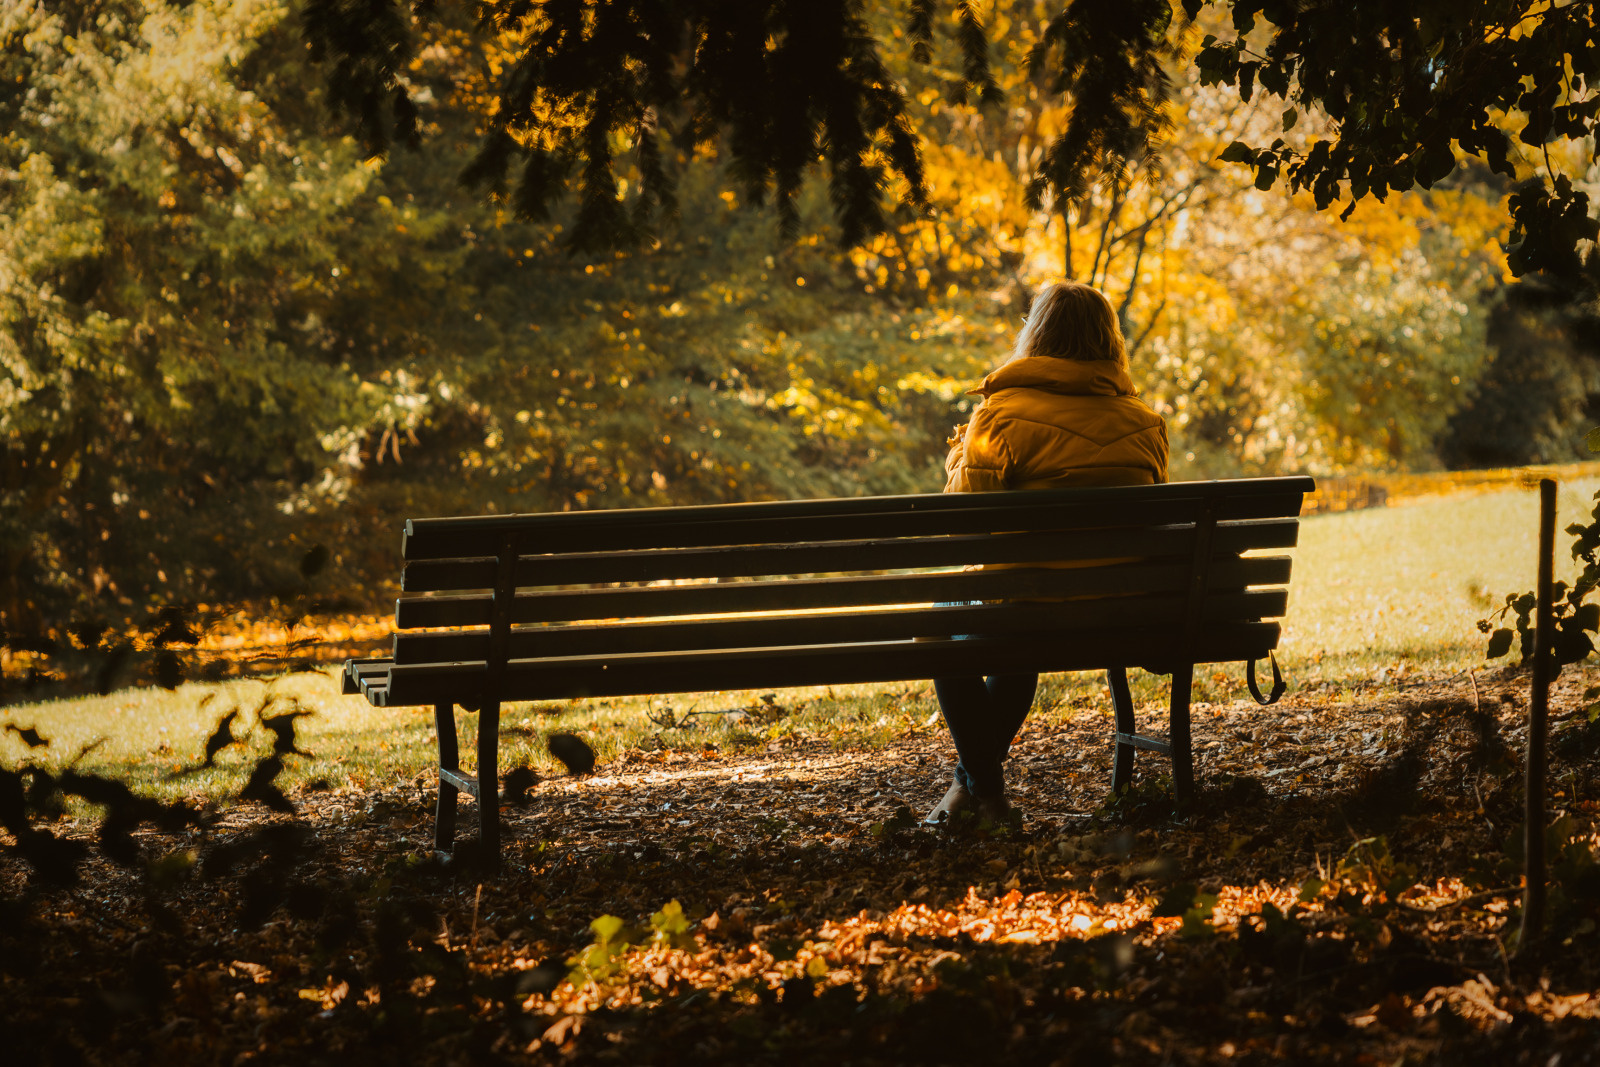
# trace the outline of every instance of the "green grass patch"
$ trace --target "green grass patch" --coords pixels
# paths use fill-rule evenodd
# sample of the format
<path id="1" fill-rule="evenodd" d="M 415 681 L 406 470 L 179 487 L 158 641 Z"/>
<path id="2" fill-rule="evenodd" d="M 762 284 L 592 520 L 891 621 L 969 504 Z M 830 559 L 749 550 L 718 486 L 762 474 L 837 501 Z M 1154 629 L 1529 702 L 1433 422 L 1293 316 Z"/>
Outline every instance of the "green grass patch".
<path id="1" fill-rule="evenodd" d="M 1515 490 L 1428 499 L 1406 506 L 1317 516 L 1303 522 L 1280 657 L 1293 685 L 1362 686 L 1483 667 L 1484 640 L 1474 625 L 1506 593 L 1533 588 L 1535 569 L 1537 496 Z M 117 775 L 141 791 L 165 798 L 218 799 L 238 789 L 256 758 L 270 749 L 270 735 L 256 723 L 258 708 L 272 715 L 297 703 L 315 713 L 301 722 L 300 744 L 311 756 L 290 758 L 282 784 L 290 788 L 364 789 L 432 775 L 435 732 L 430 709 L 372 709 L 361 698 L 343 696 L 332 673 L 303 673 L 271 680 L 184 684 L 172 692 L 150 689 L 12 707 L 2 721 L 35 728 L 53 744 L 30 752 L 15 732 L 0 733 L 0 759 L 10 766 L 30 758 L 57 769 L 79 757 L 81 769 Z M 552 732 L 572 731 L 588 739 L 604 765 L 624 753 L 736 754 L 802 740 L 826 740 L 841 748 L 874 748 L 910 733 L 942 732 L 930 682 L 747 693 L 677 694 L 661 697 L 509 705 L 503 712 L 501 768 L 530 765 L 543 775 L 562 773 L 545 746 Z M 1103 674 L 1086 673 L 1045 677 L 1036 706 L 1047 719 L 1110 714 Z M 1225 702 L 1246 697 L 1242 664 L 1202 667 L 1196 674 L 1195 701 Z M 183 773 L 201 762 L 206 739 L 223 713 L 235 707 L 243 743 L 223 751 L 212 769 Z M 1562 526 L 1587 515 L 1599 478 L 1562 486 L 1559 503 Z M 1134 697 L 1143 707 L 1165 701 L 1166 680 L 1134 671 Z M 464 761 L 470 769 L 477 715 L 458 712 Z M 1566 538 L 1558 536 L 1558 574 L 1576 573 L 1566 556 Z"/>

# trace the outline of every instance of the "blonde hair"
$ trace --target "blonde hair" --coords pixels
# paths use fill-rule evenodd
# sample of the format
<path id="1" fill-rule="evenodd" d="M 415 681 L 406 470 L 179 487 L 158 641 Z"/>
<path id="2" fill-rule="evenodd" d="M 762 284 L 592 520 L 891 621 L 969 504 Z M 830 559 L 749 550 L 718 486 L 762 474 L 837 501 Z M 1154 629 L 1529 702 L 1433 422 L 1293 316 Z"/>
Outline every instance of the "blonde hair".
<path id="1" fill-rule="evenodd" d="M 1091 286 L 1069 281 L 1045 284 L 1033 299 L 1023 326 L 1017 336 L 1010 360 L 1034 355 L 1087 361 L 1112 360 L 1123 366 L 1127 364 L 1126 344 L 1115 312 L 1105 295 Z"/>

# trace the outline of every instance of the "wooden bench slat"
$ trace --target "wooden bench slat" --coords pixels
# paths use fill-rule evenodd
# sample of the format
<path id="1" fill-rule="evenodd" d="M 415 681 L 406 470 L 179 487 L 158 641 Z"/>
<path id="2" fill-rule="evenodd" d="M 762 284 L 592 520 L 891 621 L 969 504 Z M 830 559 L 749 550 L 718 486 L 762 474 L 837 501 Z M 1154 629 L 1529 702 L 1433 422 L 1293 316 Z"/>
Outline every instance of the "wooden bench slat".
<path id="1" fill-rule="evenodd" d="M 989 533 L 1018 529 L 1035 531 L 1092 526 L 1114 513 L 1119 526 L 1193 522 L 1202 501 L 1210 500 L 1219 521 L 1296 515 L 1310 479 L 1289 479 L 1207 482 L 1096 490 L 1054 490 L 997 494 L 941 494 L 820 501 L 798 501 L 598 512 L 408 520 L 402 554 L 408 560 L 496 555 L 509 532 L 519 536 L 524 552 L 596 551 L 639 547 L 680 548 L 784 542 L 865 539 L 911 535 Z"/>
<path id="2" fill-rule="evenodd" d="M 513 624 L 652 616 L 708 614 L 925 603 L 940 601 L 991 600 L 1176 592 L 1186 588 L 1190 574 L 1188 563 L 1158 562 L 1075 569 L 1010 569 L 925 575 L 894 575 L 576 591 L 518 593 L 510 613 Z M 450 596 L 428 596 L 398 600 L 395 621 L 399 629 L 488 625 L 493 595 L 485 593 Z M 1215 562 L 1211 580 L 1218 588 L 1287 584 L 1291 565 L 1290 557 L 1252 557 Z"/>
<path id="3" fill-rule="evenodd" d="M 1003 494 L 933 494 L 740 503 L 554 513 L 444 517 L 407 520 L 405 530 L 409 540 L 457 533 L 488 534 L 488 544 L 495 547 L 507 529 L 540 533 L 552 529 L 591 529 L 708 524 L 775 518 L 785 520 L 818 516 L 837 517 L 847 521 L 883 513 L 957 511 L 991 507 L 997 501 L 1010 508 L 1069 500 L 1101 508 L 1115 508 L 1131 500 L 1150 501 L 1190 500 L 1202 497 L 1296 496 L 1314 491 L 1314 480 L 1304 476 L 1167 483 L 1153 486 L 1014 491 Z M 1297 509 L 1279 514 L 1299 514 Z"/>
<path id="4" fill-rule="evenodd" d="M 1121 555 L 1152 557 L 1184 555 L 1192 542 L 1192 524 L 1149 528 L 1108 528 L 1049 532 L 837 541 L 791 545 L 730 546 L 711 549 L 646 549 L 523 556 L 517 562 L 515 583 L 520 587 L 781 575 L 984 564 L 1059 561 Z M 493 585 L 496 564 L 493 558 L 421 560 L 408 563 L 402 575 L 402 591 L 417 592 L 486 589 Z M 1219 555 L 1296 546 L 1299 520 L 1282 518 L 1220 524 L 1213 544 Z"/>
<path id="5" fill-rule="evenodd" d="M 510 661 L 498 700 L 511 701 L 862 683 L 930 678 L 966 672 L 1067 671 L 1133 666 L 1162 668 L 1180 654 L 1181 626 L 1162 625 L 1061 634 L 1043 632 L 1023 641 L 1017 635 L 961 640 L 866 642 L 839 645 L 650 653 Z M 426 704 L 444 700 L 471 702 L 485 699 L 486 663 L 479 661 L 454 664 L 393 665 L 382 702 L 395 705 Z M 1227 662 L 1264 656 L 1277 642 L 1281 627 L 1272 621 L 1208 626 L 1191 647 L 1194 662 Z"/>
<path id="6" fill-rule="evenodd" d="M 559 552 L 752 545 L 784 540 L 805 541 L 841 540 L 856 535 L 870 539 L 919 535 L 987 534 L 1011 529 L 1062 530 L 1104 522 L 1104 509 L 1077 501 L 1026 509 L 1012 507 L 931 513 L 892 513 L 868 516 L 850 522 L 833 515 L 761 520 L 735 520 L 654 528 L 630 527 L 518 531 L 522 551 Z M 443 536 L 407 537 L 402 551 L 407 560 L 487 555 L 497 551 L 506 531 L 466 530 Z M 1192 522 L 1201 498 L 1187 500 L 1130 502 L 1117 508 L 1117 517 L 1134 526 Z M 1231 520 L 1280 517 L 1299 507 L 1300 496 L 1289 497 L 1228 497 L 1215 502 L 1218 518 Z"/>
<path id="7" fill-rule="evenodd" d="M 646 549 L 525 556 L 519 559 L 515 580 L 519 587 L 725 577 L 792 576 L 822 573 L 1102 558 L 1114 551 L 1122 555 L 1179 556 L 1193 528 L 1145 528 L 811 542 L 792 545 L 736 545 L 705 549 Z M 407 592 L 487 588 L 492 566 L 489 560 L 416 561 L 407 565 L 402 586 Z"/>
<path id="8" fill-rule="evenodd" d="M 1108 598 L 1067 604 L 1013 604 L 883 610 L 712 620 L 651 621 L 593 625 L 555 626 L 513 630 L 508 644 L 512 659 L 608 653 L 819 644 L 944 636 L 960 633 L 1013 633 L 1048 628 L 1064 632 L 1130 625 L 1154 618 L 1178 618 L 1184 604 L 1183 597 L 1175 595 Z M 404 664 L 485 659 L 490 639 L 484 630 L 396 634 L 393 661 Z M 1282 617 L 1287 605 L 1286 589 L 1212 593 L 1207 599 L 1202 616 L 1209 623 Z"/>

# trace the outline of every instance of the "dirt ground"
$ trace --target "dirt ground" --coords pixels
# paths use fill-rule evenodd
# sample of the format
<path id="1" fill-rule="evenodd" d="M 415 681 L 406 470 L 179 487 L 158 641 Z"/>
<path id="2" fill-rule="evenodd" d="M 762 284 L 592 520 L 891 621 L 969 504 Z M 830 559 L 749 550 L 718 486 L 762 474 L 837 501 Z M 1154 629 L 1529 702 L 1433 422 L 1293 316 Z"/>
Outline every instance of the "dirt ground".
<path id="1" fill-rule="evenodd" d="M 820 738 L 735 755 L 709 750 L 633 752 L 587 776 L 539 780 L 505 808 L 505 867 L 494 875 L 473 867 L 471 841 L 448 866 L 432 857 L 433 776 L 391 792 L 301 793 L 292 815 L 242 803 L 181 834 L 139 831 L 140 865 L 119 867 L 91 851 L 74 886 L 42 885 L 9 848 L 1 858 L 0 990 L 15 1063 L 987 1063 L 1587 1063 L 1600 1057 L 1600 970 L 1595 957 L 1600 878 L 1593 854 L 1600 730 L 1586 719 L 1592 676 L 1570 668 L 1553 689 L 1552 816 L 1558 823 L 1546 938 L 1521 953 L 1517 943 L 1526 675 L 1513 672 L 1290 694 L 1276 707 L 1197 705 L 1193 726 L 1203 797 L 1175 814 L 1157 757 L 1141 754 L 1135 788 L 1109 804 L 1110 718 L 1088 706 L 1063 725 L 1030 721 L 1012 751 L 1013 798 L 1026 814 L 1022 827 L 923 828 L 916 822 L 945 790 L 952 762 L 942 731 L 916 730 L 881 752 L 839 751 Z M 96 825 L 60 820 L 55 834 L 93 839 Z M 1160 713 L 1140 719 L 1146 732 L 1161 733 Z"/>

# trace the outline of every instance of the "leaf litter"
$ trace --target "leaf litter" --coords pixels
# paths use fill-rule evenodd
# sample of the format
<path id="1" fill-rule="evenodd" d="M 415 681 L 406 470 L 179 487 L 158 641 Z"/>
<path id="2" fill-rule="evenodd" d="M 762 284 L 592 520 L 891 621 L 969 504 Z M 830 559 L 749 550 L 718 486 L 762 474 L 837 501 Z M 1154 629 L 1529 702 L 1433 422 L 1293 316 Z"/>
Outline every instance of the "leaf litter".
<path id="1" fill-rule="evenodd" d="M 277 790 L 269 770 L 295 754 L 291 731 L 259 762 L 252 802 L 206 814 L 185 830 L 145 826 L 130 831 L 140 862 L 128 866 L 88 852 L 71 887 L 38 882 L 7 836 L 1 865 L 0 986 L 14 1048 L 27 1062 L 284 1062 L 333 1057 L 424 1062 L 1121 1062 L 1584 1062 L 1600 1044 L 1600 969 L 1591 950 L 1600 913 L 1600 869 L 1593 863 L 1597 738 L 1585 672 L 1568 670 L 1554 691 L 1552 929 L 1537 953 L 1516 953 L 1524 675 L 1511 671 L 1390 688 L 1302 690 L 1268 711 L 1241 703 L 1196 705 L 1193 730 L 1204 794 L 1192 810 L 1174 813 L 1161 761 L 1141 756 L 1133 789 L 1109 799 L 1109 720 L 1097 710 L 1031 720 L 1011 752 L 1014 799 L 1028 813 L 1023 827 L 920 827 L 951 772 L 946 739 L 916 730 L 874 752 L 840 751 L 826 739 L 782 738 L 757 751 L 637 749 L 596 768 L 575 748 L 567 776 L 508 775 L 503 872 L 492 874 L 432 857 L 432 775 L 388 791 Z M 61 814 L 50 829 L 63 840 L 93 840 L 97 827 Z"/>

